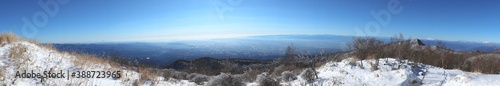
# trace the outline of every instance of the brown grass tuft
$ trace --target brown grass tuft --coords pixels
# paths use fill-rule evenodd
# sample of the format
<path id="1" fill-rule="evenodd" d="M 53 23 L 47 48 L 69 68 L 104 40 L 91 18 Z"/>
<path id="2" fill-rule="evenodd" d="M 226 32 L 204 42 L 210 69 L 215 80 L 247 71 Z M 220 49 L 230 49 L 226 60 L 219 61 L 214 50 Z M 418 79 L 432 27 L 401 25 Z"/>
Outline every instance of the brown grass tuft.
<path id="1" fill-rule="evenodd" d="M 149 68 L 144 66 L 139 66 L 138 70 L 139 69 L 138 71 L 140 74 L 141 75 L 140 80 L 153 80 L 154 78 L 152 77 L 156 75 L 152 75 L 152 74 Z"/>
<path id="2" fill-rule="evenodd" d="M 10 56 L 8 56 L 12 59 L 16 61 L 20 61 L 19 59 L 23 57 L 21 57 L 27 50 L 28 49 L 24 46 L 18 45 L 16 45 L 11 48 L 10 49 Z"/>
<path id="3" fill-rule="evenodd" d="M 0 44 L 2 47 L 6 45 L 8 43 L 16 42 L 21 41 L 26 41 L 33 44 L 37 45 L 41 47 L 45 47 L 49 49 L 56 50 L 51 46 L 53 45 L 47 44 L 43 44 L 39 43 L 34 39 L 27 39 L 19 37 L 15 34 L 11 32 L 7 32 L 5 33 L 0 33 Z"/>
<path id="4" fill-rule="evenodd" d="M 6 32 L 8 33 L 0 33 L 0 44 L 1 42 L 3 46 L 4 44 L 3 45 L 4 42 L 8 43 L 15 42 L 20 40 L 20 38 L 15 35 L 15 34 L 11 32 Z"/>

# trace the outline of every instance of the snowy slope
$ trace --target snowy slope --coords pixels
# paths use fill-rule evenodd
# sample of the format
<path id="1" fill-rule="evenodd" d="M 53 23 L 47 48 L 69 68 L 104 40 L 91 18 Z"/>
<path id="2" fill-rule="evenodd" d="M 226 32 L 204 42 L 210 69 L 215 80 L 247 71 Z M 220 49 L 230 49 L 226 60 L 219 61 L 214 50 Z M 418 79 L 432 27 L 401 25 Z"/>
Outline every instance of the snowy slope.
<path id="1" fill-rule="evenodd" d="M 496 86 L 500 85 L 500 75 L 482 74 L 478 73 L 464 72 L 460 70 L 449 70 L 436 67 L 430 65 L 420 64 L 414 66 L 415 63 L 389 58 L 380 59 L 379 69 L 372 72 L 370 63 L 375 63 L 375 60 L 369 60 L 357 61 L 351 58 L 344 60 L 340 62 L 331 62 L 326 64 L 317 70 L 318 72 L 319 80 L 317 80 L 311 84 L 306 84 L 304 79 L 299 79 L 292 82 L 282 83 L 283 85 L 304 86 L 302 85 L 313 86 L 330 86 L 334 85 L 349 86 L 411 86 L 417 85 L 430 86 Z M 423 79 L 422 84 L 419 84 L 422 79 Z M 360 65 L 362 61 L 363 66 Z M 424 72 L 425 74 L 425 79 L 424 76 Z"/>
<path id="2" fill-rule="evenodd" d="M 108 85 L 119 86 L 123 85 L 127 86 L 135 84 L 141 75 L 137 72 L 120 68 L 114 68 L 106 63 L 99 63 L 88 61 L 82 61 L 71 55 L 67 53 L 63 53 L 49 49 L 27 42 L 22 41 L 18 42 L 9 43 L 5 45 L 0 47 L 0 69 L 2 69 L 0 72 L 0 85 L 16 85 L 25 86 L 48 85 L 52 86 L 55 85 L 77 85 L 92 86 L 96 85 L 101 86 L 110 86 Z M 59 72 L 61 69 L 63 72 L 86 71 L 122 71 L 122 77 L 118 79 L 112 78 L 59 78 L 43 78 L 45 79 L 37 78 L 15 78 L 17 71 L 24 72 L 26 69 L 29 73 L 32 70 L 37 73 L 43 73 L 44 71 L 48 71 Z M 191 85 L 196 84 L 185 80 L 175 80 L 173 79 L 165 80 L 161 77 L 159 77 L 155 80 L 147 81 L 138 83 L 136 84 L 151 85 L 162 85 L 166 86 L 179 85 Z M 11 58 L 10 54 L 21 50 L 22 54 L 17 58 L 13 56 Z M 25 51 L 22 49 L 25 48 Z M 80 63 L 76 62 L 80 61 Z"/>

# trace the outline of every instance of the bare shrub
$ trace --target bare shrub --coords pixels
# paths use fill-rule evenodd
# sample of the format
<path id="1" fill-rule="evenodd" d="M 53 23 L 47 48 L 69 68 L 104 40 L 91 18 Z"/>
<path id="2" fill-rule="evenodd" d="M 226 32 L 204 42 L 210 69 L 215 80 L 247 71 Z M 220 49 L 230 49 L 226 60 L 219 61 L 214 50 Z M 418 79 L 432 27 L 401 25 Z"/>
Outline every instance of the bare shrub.
<path id="1" fill-rule="evenodd" d="M 358 37 L 354 38 L 353 42 L 347 45 L 350 47 L 350 48 L 356 50 L 356 52 L 354 54 L 357 58 L 362 59 L 362 60 L 367 58 L 369 55 L 374 54 L 379 54 L 381 47 L 384 43 L 383 42 L 372 37 Z M 376 56 L 379 57 L 379 55 Z"/>
<path id="2" fill-rule="evenodd" d="M 246 71 L 242 74 L 241 75 L 239 78 L 243 81 L 246 82 L 252 82 L 256 80 L 258 74 L 262 73 L 263 72 L 257 69 L 251 69 Z"/>
<path id="3" fill-rule="evenodd" d="M 301 64 L 300 57 L 299 58 L 300 53 L 298 49 L 292 44 L 291 44 L 286 47 L 285 58 L 282 58 L 275 62 L 277 63 L 277 64 L 290 66 L 293 65 L 297 67 L 299 67 L 304 66 L 304 67 L 307 65 Z"/>
<path id="4" fill-rule="evenodd" d="M 315 71 L 310 68 L 308 68 L 304 70 L 303 71 L 300 75 L 303 79 L 310 83 L 314 81 L 316 79 L 315 74 L 316 71 Z"/>
<path id="5" fill-rule="evenodd" d="M 486 52 L 457 52 L 447 48 L 443 41 L 438 41 L 436 47 L 423 46 L 416 48 L 413 47 L 415 42 L 420 42 L 413 40 L 405 40 L 401 33 L 391 38 L 391 43 L 384 45 L 384 43 L 372 37 L 358 37 L 354 38 L 353 42 L 348 45 L 350 49 L 354 50 L 353 55 L 357 58 L 362 60 L 365 59 L 376 59 L 376 63 L 371 63 L 373 70 L 377 70 L 378 61 L 380 57 L 392 57 L 401 60 L 406 59 L 413 62 L 427 64 L 448 69 L 460 69 L 466 71 L 471 71 L 484 73 L 493 74 L 499 73 L 499 66 L 500 61 L 497 60 L 500 58 L 492 58 L 494 57 L 473 59 L 469 61 L 470 57 L 475 56 L 482 54 L 487 54 Z M 489 54 L 499 54 L 500 50 L 495 52 L 490 52 Z M 357 65 L 353 61 L 351 65 Z"/>
<path id="6" fill-rule="evenodd" d="M 10 55 L 9 57 L 14 60 L 17 61 L 19 61 L 22 57 L 22 56 L 26 51 L 27 53 L 27 48 L 24 46 L 17 44 L 19 45 L 16 45 L 10 48 L 9 53 L 10 51 Z"/>
<path id="7" fill-rule="evenodd" d="M 285 54 L 286 58 L 293 58 L 299 54 L 299 52 L 296 47 L 292 44 L 290 44 L 290 45 L 286 47 L 286 50 Z"/>
<path id="8" fill-rule="evenodd" d="M 283 71 L 290 70 L 290 68 L 293 68 L 290 66 L 287 67 L 283 65 L 278 65 L 280 66 L 275 67 L 272 72 L 272 75 L 277 75 L 283 72 Z"/>
<path id="9" fill-rule="evenodd" d="M 383 41 L 378 40 L 373 37 L 355 37 L 352 43 L 348 44 L 349 48 L 355 50 L 355 52 L 353 53 L 356 57 L 357 58 L 362 60 L 367 59 L 368 56 L 373 55 L 374 55 L 371 59 L 376 59 L 377 65 L 379 61 L 378 57 L 384 57 L 385 55 L 385 53 L 381 51 L 384 51 L 384 49 L 382 45 L 384 44 Z M 378 69 L 376 66 L 374 69 Z M 361 65 L 363 65 L 362 63 L 361 61 Z"/>
<path id="10" fill-rule="evenodd" d="M 155 75 L 154 76 L 152 72 L 151 74 L 151 69 L 147 67 L 143 66 L 139 66 L 138 69 L 138 73 L 139 71 L 141 78 L 140 76 L 140 80 L 153 80 Z"/>
<path id="11" fill-rule="evenodd" d="M 177 79 L 188 79 L 187 76 L 188 78 L 188 74 L 184 72 L 181 72 L 170 69 L 163 69 L 162 71 L 161 69 L 160 75 L 166 79 L 172 78 Z"/>
<path id="12" fill-rule="evenodd" d="M 281 80 L 287 82 L 292 81 L 297 79 L 296 75 L 293 73 L 289 71 L 285 71 L 281 73 Z"/>
<path id="13" fill-rule="evenodd" d="M 245 85 L 241 80 L 229 74 L 223 73 L 219 74 L 219 75 L 212 78 L 211 78 L 207 84 L 207 86 L 241 86 Z"/>
<path id="14" fill-rule="evenodd" d="M 500 50 L 498 50 L 492 53 L 500 54 Z"/>
<path id="15" fill-rule="evenodd" d="M 136 80 L 133 82 L 133 86 L 141 86 L 141 84 L 140 80 Z"/>
<path id="16" fill-rule="evenodd" d="M 5 74 L 4 76 L 5 72 L 4 71 L 0 71 L 0 81 L 3 81 L 5 78 Z"/>
<path id="17" fill-rule="evenodd" d="M 171 77 L 177 79 L 189 79 L 187 78 L 188 74 L 189 73 L 182 72 L 174 71 Z"/>
<path id="18" fill-rule="evenodd" d="M 482 55 L 475 58 L 473 58 L 469 61 L 468 66 L 470 71 L 477 72 L 492 74 L 500 74 L 500 57 L 497 57 L 493 55 Z"/>
<path id="19" fill-rule="evenodd" d="M 162 72 L 161 71 L 161 76 L 165 78 L 165 80 L 169 80 L 167 79 L 172 78 L 173 72 L 173 70 L 169 69 L 165 69 L 161 70 Z"/>
<path id="20" fill-rule="evenodd" d="M 188 75 L 189 81 L 194 82 L 199 85 L 203 85 L 204 82 L 208 81 L 209 76 L 208 78 L 208 76 L 196 73 L 192 73 Z"/>
<path id="21" fill-rule="evenodd" d="M 267 72 L 260 74 L 257 76 L 257 80 L 255 81 L 261 86 L 279 86 L 280 84 L 278 80 L 277 79 L 270 76 L 269 76 Z"/>

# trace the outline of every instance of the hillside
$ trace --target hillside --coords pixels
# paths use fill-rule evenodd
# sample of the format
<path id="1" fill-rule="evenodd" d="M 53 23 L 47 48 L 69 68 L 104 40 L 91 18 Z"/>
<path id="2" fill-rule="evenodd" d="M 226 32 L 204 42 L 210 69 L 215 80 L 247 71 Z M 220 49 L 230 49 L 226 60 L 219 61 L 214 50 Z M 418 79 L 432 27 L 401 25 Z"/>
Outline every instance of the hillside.
<path id="1" fill-rule="evenodd" d="M 151 80 L 141 80 L 141 73 L 133 70 L 120 67 L 100 58 L 89 55 L 75 54 L 77 53 L 60 52 L 47 46 L 38 44 L 18 38 L 12 35 L 9 36 L 15 40 L 6 41 L 2 39 L 0 50 L 0 70 L 0 85 L 5 86 L 17 85 L 24 86 L 49 85 L 49 86 L 58 85 L 64 85 L 103 86 L 116 85 L 120 86 L 139 85 L 160 85 L 164 86 L 179 85 L 185 85 L 196 84 L 185 80 L 164 79 L 163 77 L 156 76 Z M 86 75 L 81 71 L 103 71 L 107 72 L 110 71 L 110 73 L 106 73 L 100 76 L 97 72 L 92 78 L 81 78 L 71 77 L 73 72 L 81 72 L 82 75 Z M 44 77 L 45 74 L 52 75 L 48 73 L 58 73 L 59 78 Z M 34 77 L 37 73 L 40 73 L 41 77 Z M 30 77 L 28 78 L 24 78 L 16 77 L 18 74 L 22 77 Z M 8 37 L 3 35 L 0 37 Z M 26 71 L 27 74 L 22 74 Z"/>
<path id="2" fill-rule="evenodd" d="M 191 73 L 199 73 L 207 75 L 217 75 L 221 73 L 222 72 L 230 72 L 234 74 L 240 74 L 244 73 L 244 71 L 248 69 L 250 65 L 266 65 L 271 63 L 273 61 L 269 60 L 261 60 L 241 59 L 219 59 L 207 57 L 203 57 L 203 58 L 196 59 L 191 61 L 184 60 L 180 60 L 176 61 L 171 64 L 166 66 L 165 68 L 172 69 L 180 71 L 185 71 Z"/>

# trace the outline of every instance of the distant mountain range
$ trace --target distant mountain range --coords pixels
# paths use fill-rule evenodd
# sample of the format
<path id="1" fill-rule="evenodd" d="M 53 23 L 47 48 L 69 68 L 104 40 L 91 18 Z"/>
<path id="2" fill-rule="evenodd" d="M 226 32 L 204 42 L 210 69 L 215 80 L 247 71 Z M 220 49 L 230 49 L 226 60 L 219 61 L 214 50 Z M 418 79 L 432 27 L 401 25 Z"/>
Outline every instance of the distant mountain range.
<path id="1" fill-rule="evenodd" d="M 324 35 L 267 35 L 265 36 L 255 36 L 235 38 L 228 38 L 204 40 L 181 41 L 169 42 L 143 43 L 145 42 L 115 43 L 103 43 L 81 44 L 53 44 L 58 49 L 64 51 L 73 51 L 98 55 L 110 55 L 123 57 L 137 60 L 142 63 L 146 64 L 159 66 L 163 65 L 167 65 L 177 60 L 191 60 L 203 57 L 211 57 L 220 59 L 229 58 L 256 59 L 254 60 L 269 60 L 281 57 L 284 55 L 286 47 L 292 44 L 298 48 L 300 52 L 312 55 L 318 54 L 323 51 L 328 52 L 336 52 L 341 50 L 345 51 L 348 50 L 346 44 L 350 43 L 354 37 L 352 36 Z M 496 43 L 468 42 L 460 41 L 443 41 L 446 47 L 458 51 L 492 51 L 500 49 L 500 44 Z M 427 45 L 434 45 L 438 42 L 436 40 L 421 39 L 422 42 Z M 389 42 L 389 38 L 377 38 L 388 42 Z"/>

